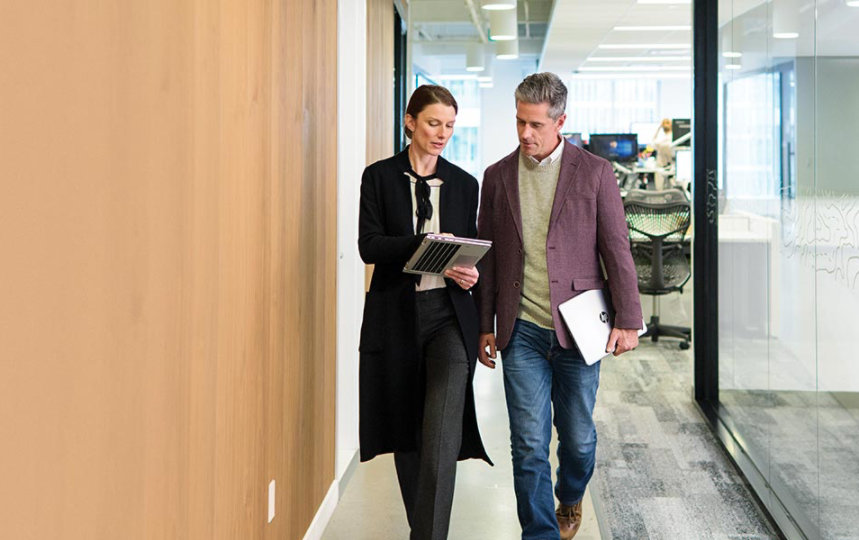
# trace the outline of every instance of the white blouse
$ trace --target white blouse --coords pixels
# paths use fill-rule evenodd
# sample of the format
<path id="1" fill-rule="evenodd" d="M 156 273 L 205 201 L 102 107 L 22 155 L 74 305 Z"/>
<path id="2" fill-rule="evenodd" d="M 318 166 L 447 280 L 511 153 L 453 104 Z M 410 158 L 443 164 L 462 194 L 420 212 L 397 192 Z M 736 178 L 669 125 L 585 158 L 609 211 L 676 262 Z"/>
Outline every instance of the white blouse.
<path id="1" fill-rule="evenodd" d="M 438 178 L 434 178 L 426 181 L 430 188 L 430 199 L 433 210 L 432 217 L 424 222 L 423 230 L 415 232 L 416 234 L 427 233 L 441 233 L 439 215 L 440 215 L 439 200 L 440 188 L 444 181 Z M 437 276 L 423 275 L 416 287 L 417 292 L 445 287 L 444 277 Z M 415 211 L 417 207 L 417 199 L 415 191 L 417 180 L 407 172 L 405 173 L 411 181 L 412 209 L 413 228 L 417 226 L 417 217 Z"/>

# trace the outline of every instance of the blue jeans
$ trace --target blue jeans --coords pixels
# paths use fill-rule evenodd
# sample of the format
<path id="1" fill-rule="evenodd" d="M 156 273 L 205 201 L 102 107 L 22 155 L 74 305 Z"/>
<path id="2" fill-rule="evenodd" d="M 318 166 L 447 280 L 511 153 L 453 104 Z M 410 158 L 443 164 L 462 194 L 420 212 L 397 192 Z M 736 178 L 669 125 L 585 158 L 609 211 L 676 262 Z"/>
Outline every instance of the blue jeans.
<path id="1" fill-rule="evenodd" d="M 594 469 L 597 437 L 592 415 L 599 383 L 600 362 L 587 366 L 577 349 L 562 349 L 554 331 L 545 329 L 527 321 L 517 319 L 508 346 L 501 352 L 506 398 L 510 424 L 515 493 L 523 540 L 559 539 L 559 528 L 556 520 L 549 457 L 552 411 L 554 405 L 554 423 L 558 433 L 559 443 L 557 452 L 559 464 L 554 494 L 562 504 L 573 505 L 581 500 Z"/>

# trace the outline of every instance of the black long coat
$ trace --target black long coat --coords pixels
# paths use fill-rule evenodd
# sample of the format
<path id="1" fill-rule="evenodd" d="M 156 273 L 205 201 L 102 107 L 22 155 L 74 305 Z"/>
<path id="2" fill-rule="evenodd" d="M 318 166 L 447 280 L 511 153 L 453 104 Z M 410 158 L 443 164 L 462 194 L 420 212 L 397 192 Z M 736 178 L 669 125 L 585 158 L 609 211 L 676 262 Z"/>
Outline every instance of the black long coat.
<path id="1" fill-rule="evenodd" d="M 364 170 L 361 187 L 358 245 L 362 260 L 375 266 L 369 292 L 366 296 L 360 339 L 360 456 L 362 462 L 384 453 L 416 450 L 416 433 L 419 428 L 424 395 L 424 382 L 421 356 L 416 343 L 415 277 L 402 271 L 405 264 L 425 236 L 414 234 L 411 181 L 404 173 L 410 168 L 407 149 L 393 157 L 374 163 Z M 437 176 L 443 180 L 439 195 L 440 231 L 467 237 L 477 237 L 476 217 L 478 201 L 478 183 L 474 177 L 440 157 L 437 166 Z M 446 278 L 447 288 L 464 338 L 469 360 L 469 372 L 463 422 L 463 436 L 459 459 L 478 458 L 491 463 L 484 449 L 477 426 L 472 383 L 477 354 L 478 338 L 477 310 L 471 294 Z"/>

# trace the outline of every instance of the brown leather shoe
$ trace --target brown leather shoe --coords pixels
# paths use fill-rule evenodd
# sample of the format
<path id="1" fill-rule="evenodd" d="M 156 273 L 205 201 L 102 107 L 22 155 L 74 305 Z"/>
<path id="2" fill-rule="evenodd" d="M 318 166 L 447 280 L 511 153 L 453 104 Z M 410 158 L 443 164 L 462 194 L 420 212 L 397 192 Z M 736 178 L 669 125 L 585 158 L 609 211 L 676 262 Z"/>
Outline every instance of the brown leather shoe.
<path id="1" fill-rule="evenodd" d="M 582 522 L 582 500 L 571 507 L 560 503 L 556 511 L 556 516 L 560 531 L 560 536 L 561 540 L 571 540 L 577 534 Z"/>

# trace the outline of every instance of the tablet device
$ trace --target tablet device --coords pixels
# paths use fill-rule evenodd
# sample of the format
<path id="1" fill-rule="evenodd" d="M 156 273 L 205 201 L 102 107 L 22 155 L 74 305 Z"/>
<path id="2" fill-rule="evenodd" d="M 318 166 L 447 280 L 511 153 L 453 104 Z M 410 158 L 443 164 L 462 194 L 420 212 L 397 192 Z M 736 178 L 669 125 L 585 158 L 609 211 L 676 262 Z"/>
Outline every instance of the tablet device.
<path id="1" fill-rule="evenodd" d="M 445 270 L 454 266 L 468 267 L 473 266 L 482 258 L 491 246 L 491 241 L 451 236 L 446 236 L 435 234 L 427 234 L 418 248 L 406 264 L 403 271 L 409 273 L 425 275 L 443 275 Z"/>
<path id="2" fill-rule="evenodd" d="M 591 365 L 612 353 L 605 351 L 613 326 L 614 315 L 604 289 L 591 289 L 586 291 L 559 305 L 559 311 L 586 363 Z M 638 333 L 639 337 L 646 332 L 646 322 L 642 318 L 642 326 Z"/>

